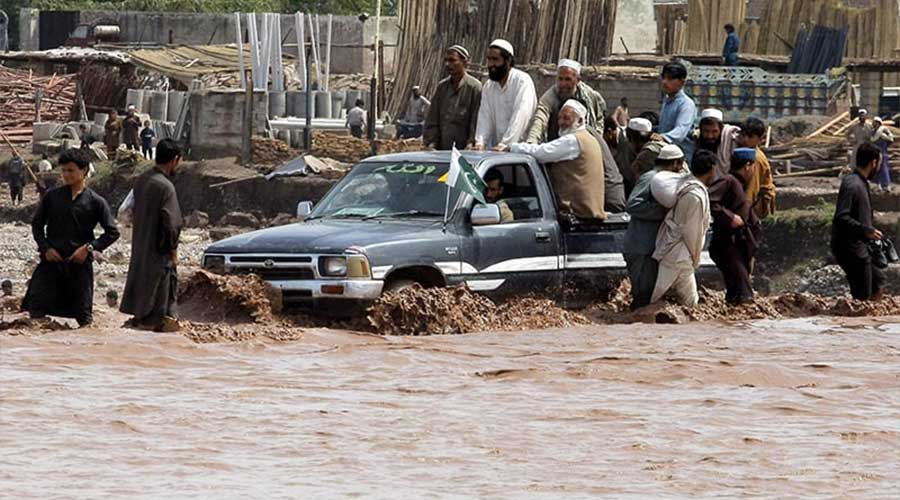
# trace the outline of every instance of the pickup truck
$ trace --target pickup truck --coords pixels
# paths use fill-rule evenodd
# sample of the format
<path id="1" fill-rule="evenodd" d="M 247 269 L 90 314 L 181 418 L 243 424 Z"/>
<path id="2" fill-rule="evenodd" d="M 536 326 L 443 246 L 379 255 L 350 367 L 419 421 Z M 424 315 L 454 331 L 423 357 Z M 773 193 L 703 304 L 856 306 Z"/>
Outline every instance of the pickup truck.
<path id="1" fill-rule="evenodd" d="M 437 179 L 449 171 L 450 151 L 390 154 L 368 158 L 353 167 L 326 195 L 313 210 L 310 202 L 300 202 L 297 211 L 303 222 L 241 234 L 212 244 L 203 255 L 203 268 L 217 273 L 254 273 L 282 291 L 284 304 L 297 303 L 322 311 L 347 312 L 366 305 L 384 293 L 417 283 L 430 288 L 463 284 L 495 300 L 530 294 L 546 296 L 575 309 L 597 300 L 606 300 L 610 291 L 626 273 L 621 247 L 629 218 L 627 214 L 610 214 L 605 222 L 589 229 L 565 230 L 558 220 L 555 198 L 544 167 L 531 156 L 496 152 L 462 153 L 482 177 L 493 168 L 503 177 L 502 202 L 514 218 L 501 223 L 499 204 L 480 204 L 470 195 L 447 187 Z M 704 266 L 709 270 L 712 263 L 704 252 Z"/>

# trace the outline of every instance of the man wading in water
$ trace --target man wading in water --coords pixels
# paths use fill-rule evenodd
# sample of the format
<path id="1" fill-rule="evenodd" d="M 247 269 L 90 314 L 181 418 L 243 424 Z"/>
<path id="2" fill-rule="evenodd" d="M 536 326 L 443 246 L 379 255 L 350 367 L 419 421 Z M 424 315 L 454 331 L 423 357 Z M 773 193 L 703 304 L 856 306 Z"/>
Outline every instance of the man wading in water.
<path id="1" fill-rule="evenodd" d="M 107 202 L 99 195 L 84 185 L 89 168 L 89 155 L 84 149 L 69 149 L 60 156 L 59 161 L 65 186 L 49 191 L 42 199 L 32 222 L 32 231 L 40 253 L 40 263 L 35 270 L 21 308 L 29 312 L 31 317 L 37 319 L 50 315 L 76 319 L 81 328 L 92 323 L 93 291 L 93 253 L 102 251 L 114 243 L 120 236 Z M 94 237 L 94 227 L 99 224 L 105 232 L 98 238 Z"/>
<path id="2" fill-rule="evenodd" d="M 170 180 L 178 166 L 182 155 L 176 143 L 169 138 L 158 142 L 156 153 L 156 165 L 137 179 L 133 190 L 134 196 L 132 252 L 123 300 L 120 310 L 134 316 L 126 326 L 152 329 L 156 331 L 177 331 L 176 306 L 177 280 L 177 249 L 182 223 L 180 208 L 174 186 Z"/>

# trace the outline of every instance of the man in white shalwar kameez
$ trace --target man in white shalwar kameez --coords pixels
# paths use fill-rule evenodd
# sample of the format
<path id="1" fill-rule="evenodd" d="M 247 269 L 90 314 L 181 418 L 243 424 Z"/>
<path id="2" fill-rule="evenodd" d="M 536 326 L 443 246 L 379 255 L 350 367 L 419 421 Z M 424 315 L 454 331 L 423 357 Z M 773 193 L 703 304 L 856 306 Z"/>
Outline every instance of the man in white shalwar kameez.
<path id="1" fill-rule="evenodd" d="M 659 262 L 658 275 L 651 302 L 658 302 L 671 290 L 676 296 L 679 303 L 686 306 L 695 306 L 699 300 L 695 275 L 695 271 L 700 265 L 701 254 L 711 218 L 707 187 L 716 176 L 717 155 L 709 151 L 699 150 L 693 156 L 690 174 L 679 174 L 671 172 L 659 172 L 651 182 L 651 193 L 660 204 L 671 209 L 659 229 L 653 258 Z"/>
<path id="2" fill-rule="evenodd" d="M 475 135 L 475 150 L 493 149 L 502 151 L 508 149 L 511 144 L 524 140 L 528 127 L 537 105 L 536 91 L 531 77 L 523 71 L 514 68 L 514 51 L 512 46 L 507 40 L 497 39 L 492 42 L 488 49 L 487 58 L 487 65 L 489 80 L 483 85 Z"/>

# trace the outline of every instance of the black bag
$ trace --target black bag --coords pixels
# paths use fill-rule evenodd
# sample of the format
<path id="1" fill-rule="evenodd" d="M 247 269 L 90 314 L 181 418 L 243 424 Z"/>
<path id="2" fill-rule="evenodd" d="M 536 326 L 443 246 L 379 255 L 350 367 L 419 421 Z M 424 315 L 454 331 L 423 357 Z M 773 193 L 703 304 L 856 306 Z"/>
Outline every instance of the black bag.
<path id="1" fill-rule="evenodd" d="M 887 268 L 890 263 L 895 263 L 900 261 L 900 257 L 892 241 L 886 237 L 881 240 L 870 241 L 868 245 L 871 261 L 874 266 L 880 269 Z"/>

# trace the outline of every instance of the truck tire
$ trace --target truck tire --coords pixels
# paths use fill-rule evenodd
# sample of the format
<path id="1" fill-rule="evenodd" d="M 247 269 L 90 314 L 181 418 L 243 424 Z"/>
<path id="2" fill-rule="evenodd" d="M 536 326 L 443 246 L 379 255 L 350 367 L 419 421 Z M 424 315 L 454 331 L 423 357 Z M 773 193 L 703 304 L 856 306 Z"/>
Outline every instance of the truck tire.
<path id="1" fill-rule="evenodd" d="M 390 280 L 386 285 L 382 293 L 394 292 L 398 292 L 403 290 L 409 288 L 418 283 L 417 281 L 410 279 L 398 279 L 394 280 Z"/>

